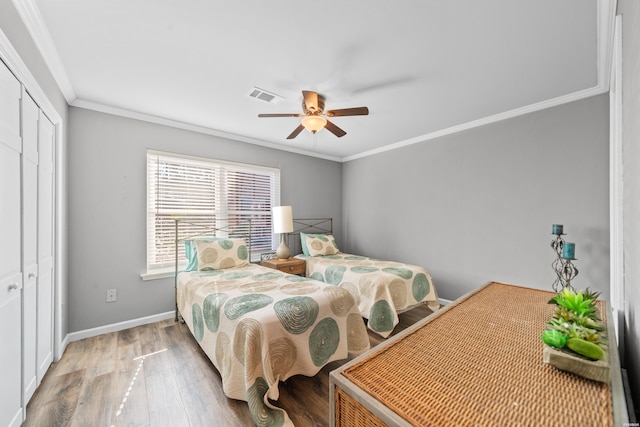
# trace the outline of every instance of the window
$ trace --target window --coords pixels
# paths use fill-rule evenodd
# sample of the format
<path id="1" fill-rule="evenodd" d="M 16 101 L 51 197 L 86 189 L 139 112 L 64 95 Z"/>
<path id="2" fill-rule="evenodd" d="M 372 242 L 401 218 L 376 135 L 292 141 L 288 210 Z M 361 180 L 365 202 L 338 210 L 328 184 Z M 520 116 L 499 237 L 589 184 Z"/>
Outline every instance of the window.
<path id="1" fill-rule="evenodd" d="M 175 266 L 175 220 L 180 218 L 180 239 L 216 228 L 224 228 L 226 232 L 218 232 L 218 237 L 247 237 L 251 226 L 251 251 L 255 258 L 260 252 L 272 250 L 271 207 L 279 205 L 279 169 L 164 153 L 148 150 L 147 158 L 147 274 L 168 270 Z M 179 244 L 179 261 L 186 261 L 184 254 L 184 244 Z"/>

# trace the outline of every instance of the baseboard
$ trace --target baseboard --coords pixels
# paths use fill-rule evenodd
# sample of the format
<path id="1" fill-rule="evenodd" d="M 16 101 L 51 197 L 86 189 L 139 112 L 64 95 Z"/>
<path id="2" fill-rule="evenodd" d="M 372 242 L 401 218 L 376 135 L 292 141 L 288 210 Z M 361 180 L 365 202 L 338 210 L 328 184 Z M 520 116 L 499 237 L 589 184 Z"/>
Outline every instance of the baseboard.
<path id="1" fill-rule="evenodd" d="M 56 361 L 59 361 L 64 353 L 65 350 L 70 341 L 69 340 L 69 334 L 67 334 L 64 338 L 60 344 L 60 348 L 58 352 L 56 354 Z"/>
<path id="2" fill-rule="evenodd" d="M 439 298 L 439 303 L 443 306 L 445 306 L 451 303 L 453 301 L 441 298 Z"/>
<path id="3" fill-rule="evenodd" d="M 122 322 L 102 326 L 71 333 L 68 334 L 63 341 L 63 348 L 65 348 L 68 343 L 86 338 L 88 338 L 111 332 L 115 332 L 133 327 L 147 324 L 169 319 L 174 318 L 175 314 L 175 311 L 171 311 L 154 315 Z"/>

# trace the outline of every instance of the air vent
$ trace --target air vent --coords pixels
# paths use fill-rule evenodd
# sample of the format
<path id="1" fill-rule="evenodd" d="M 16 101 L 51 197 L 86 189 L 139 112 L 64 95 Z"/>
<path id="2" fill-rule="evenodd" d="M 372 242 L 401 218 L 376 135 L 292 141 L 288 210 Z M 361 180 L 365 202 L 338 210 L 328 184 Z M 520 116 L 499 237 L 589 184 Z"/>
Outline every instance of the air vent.
<path id="1" fill-rule="evenodd" d="M 266 91 L 257 87 L 253 87 L 249 93 L 250 97 L 257 99 L 274 104 L 278 104 L 282 102 L 285 98 L 274 93 Z"/>

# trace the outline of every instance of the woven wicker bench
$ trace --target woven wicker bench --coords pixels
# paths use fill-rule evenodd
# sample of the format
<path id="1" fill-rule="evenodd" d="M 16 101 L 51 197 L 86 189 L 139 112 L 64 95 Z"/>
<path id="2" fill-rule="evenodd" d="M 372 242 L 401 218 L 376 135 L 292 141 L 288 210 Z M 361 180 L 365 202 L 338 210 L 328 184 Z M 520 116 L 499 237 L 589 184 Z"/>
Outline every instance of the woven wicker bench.
<path id="1" fill-rule="evenodd" d="M 553 305 L 548 304 L 552 292 L 492 282 L 470 293 L 366 353 L 330 373 L 331 425 L 347 427 L 368 426 L 438 426 L 449 425 L 502 426 L 509 425 L 622 426 L 628 419 L 617 352 L 611 351 L 611 382 L 602 383 L 575 376 L 543 363 L 543 346 L 540 335 L 553 312 Z M 603 321 L 608 312 L 604 303 L 599 301 Z M 609 337 L 615 343 L 612 328 L 609 324 Z"/>

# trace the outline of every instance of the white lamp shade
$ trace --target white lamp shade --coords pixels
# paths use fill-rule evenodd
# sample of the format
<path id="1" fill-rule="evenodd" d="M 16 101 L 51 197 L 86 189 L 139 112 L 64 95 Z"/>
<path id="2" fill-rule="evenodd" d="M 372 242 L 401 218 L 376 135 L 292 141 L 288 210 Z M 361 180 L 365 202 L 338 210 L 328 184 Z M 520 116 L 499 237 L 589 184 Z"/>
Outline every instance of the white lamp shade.
<path id="1" fill-rule="evenodd" d="M 273 208 L 273 215 L 274 233 L 288 233 L 293 232 L 292 206 L 279 206 Z"/>

